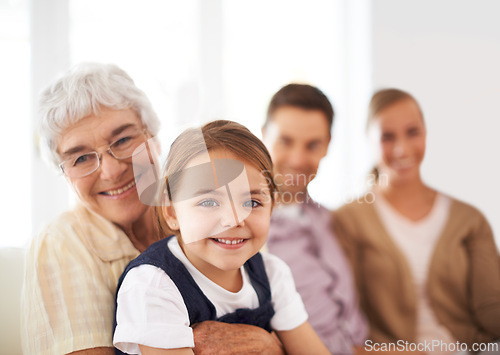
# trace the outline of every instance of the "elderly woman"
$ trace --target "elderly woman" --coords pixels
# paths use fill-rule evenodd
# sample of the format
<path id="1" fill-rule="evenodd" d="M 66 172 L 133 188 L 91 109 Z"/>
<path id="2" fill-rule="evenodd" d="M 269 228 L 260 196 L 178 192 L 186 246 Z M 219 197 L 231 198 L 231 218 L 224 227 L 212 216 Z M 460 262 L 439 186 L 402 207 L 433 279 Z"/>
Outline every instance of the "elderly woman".
<path id="1" fill-rule="evenodd" d="M 132 79 L 118 66 L 86 63 L 77 65 L 45 90 L 40 98 L 42 115 L 41 132 L 51 159 L 62 171 L 78 197 L 78 204 L 74 209 L 63 214 L 43 230 L 32 242 L 27 254 L 25 281 L 22 305 L 22 333 L 24 354 L 115 354 L 112 345 L 113 322 L 117 281 L 127 264 L 160 237 L 156 226 L 153 208 L 141 202 L 136 187 L 142 176 L 134 171 L 133 162 L 146 141 L 159 131 L 159 121 L 144 93 L 136 87 Z M 267 333 L 249 326 L 223 326 L 213 321 L 196 326 L 195 339 L 198 350 L 215 351 L 216 341 L 225 338 L 220 344 L 228 351 L 236 351 L 236 347 L 255 346 L 259 345 L 280 351 L 272 337 Z"/>

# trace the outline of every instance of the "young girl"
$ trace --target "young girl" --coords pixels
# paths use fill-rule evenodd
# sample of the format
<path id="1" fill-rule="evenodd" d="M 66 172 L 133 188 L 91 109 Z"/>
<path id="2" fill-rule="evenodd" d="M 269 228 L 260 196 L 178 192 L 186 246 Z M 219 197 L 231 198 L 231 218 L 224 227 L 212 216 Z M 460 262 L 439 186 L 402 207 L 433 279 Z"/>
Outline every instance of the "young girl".
<path id="1" fill-rule="evenodd" d="M 228 121 L 215 121 L 205 125 L 199 130 L 188 130 L 182 133 L 172 145 L 166 164 L 163 205 L 157 209 L 162 230 L 171 229 L 176 234 L 152 245 L 126 268 L 118 285 L 114 346 L 127 353 L 158 354 L 193 354 L 194 340 L 191 325 L 208 320 L 256 325 L 269 331 L 275 330 L 288 354 L 329 354 L 307 321 L 307 315 L 300 297 L 296 291 L 290 270 L 283 261 L 272 255 L 259 253 L 267 238 L 276 187 L 273 180 L 271 159 L 262 142 L 242 125 Z"/>

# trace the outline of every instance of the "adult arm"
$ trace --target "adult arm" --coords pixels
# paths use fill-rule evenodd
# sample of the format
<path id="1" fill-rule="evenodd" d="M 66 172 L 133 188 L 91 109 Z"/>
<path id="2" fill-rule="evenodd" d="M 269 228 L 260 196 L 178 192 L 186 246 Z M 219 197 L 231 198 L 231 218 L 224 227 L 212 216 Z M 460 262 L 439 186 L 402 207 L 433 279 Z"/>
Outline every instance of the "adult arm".
<path id="1" fill-rule="evenodd" d="M 500 295 L 500 257 L 494 241 L 493 234 L 489 224 L 482 214 L 478 212 L 473 228 L 466 241 L 467 249 L 469 253 L 470 263 L 470 277 L 473 309 L 477 322 L 487 331 L 495 336 L 500 337 Z"/>
<path id="2" fill-rule="evenodd" d="M 198 355 L 221 354 L 219 355 L 240 354 L 259 354 L 280 355 L 284 354 L 282 346 L 277 338 L 262 328 L 250 325 L 242 324 L 231 324 L 213 321 L 205 321 L 194 326 L 194 338 L 195 344 L 194 353 Z"/>
<path id="3" fill-rule="evenodd" d="M 114 355 L 116 350 L 112 347 L 97 347 L 99 348 L 86 349 L 73 352 L 72 352 L 67 355 Z"/>
<path id="4" fill-rule="evenodd" d="M 345 254 L 350 264 L 356 283 L 358 283 L 360 271 L 359 262 L 359 253 L 356 236 L 355 235 L 355 222 L 350 217 L 349 212 L 343 209 L 332 212 L 332 229 L 334 234 L 337 238 L 344 251 Z"/>
<path id="5" fill-rule="evenodd" d="M 169 349 L 193 348 L 196 354 L 236 354 L 241 353 L 258 354 L 282 354 L 278 343 L 271 335 L 261 328 L 238 324 L 228 324 L 210 321 L 200 323 L 192 329 L 189 325 L 189 315 L 181 294 L 169 276 L 160 269 L 151 265 L 141 265 L 128 272 L 118 293 L 117 326 L 114 337 L 114 344 L 123 351 L 135 352 L 139 347 L 146 346 L 147 351 L 159 351 L 159 349 Z M 139 303 L 143 307 L 136 307 Z"/>
<path id="6" fill-rule="evenodd" d="M 146 355 L 192 355 L 194 351 L 190 348 L 168 349 L 163 349 L 151 347 L 143 345 L 139 345 L 140 351 L 141 349 L 141 354 Z"/>
<path id="7" fill-rule="evenodd" d="M 170 355 L 178 355 L 191 354 L 202 355 L 207 355 L 216 354 L 221 355 L 244 354 L 284 355 L 284 351 L 278 339 L 272 334 L 259 327 L 243 324 L 231 324 L 213 321 L 205 321 L 194 326 L 194 334 L 195 348 L 169 349 L 162 349 L 139 345 L 142 354 L 149 355 L 161 354 Z M 114 354 L 114 352 L 109 353 L 105 352 L 100 353 L 98 352 L 94 353 L 90 351 L 76 354 L 79 355 L 101 355 Z"/>
<path id="8" fill-rule="evenodd" d="M 352 277 L 352 283 L 356 293 L 358 303 L 352 310 L 351 321 L 357 331 L 352 335 L 356 348 L 360 348 L 368 338 L 369 330 L 370 327 L 366 318 L 362 311 L 363 302 L 366 302 L 365 298 L 367 293 L 362 286 L 362 267 L 363 261 L 361 255 L 361 244 L 357 235 L 359 232 L 353 214 L 349 212 L 349 208 L 342 208 L 333 212 L 331 216 L 332 230 L 334 236 L 343 250 L 344 254 L 349 265 Z"/>

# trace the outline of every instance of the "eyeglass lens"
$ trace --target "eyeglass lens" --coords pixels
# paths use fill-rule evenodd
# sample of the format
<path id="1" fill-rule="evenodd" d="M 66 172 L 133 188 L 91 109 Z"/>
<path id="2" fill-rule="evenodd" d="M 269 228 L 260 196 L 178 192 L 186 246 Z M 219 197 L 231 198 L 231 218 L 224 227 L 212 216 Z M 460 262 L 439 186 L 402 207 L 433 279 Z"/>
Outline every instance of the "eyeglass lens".
<path id="1" fill-rule="evenodd" d="M 90 174 L 98 168 L 100 163 L 99 158 L 99 154 L 96 152 L 91 152 L 85 154 L 79 155 L 62 163 L 62 167 L 65 174 L 72 178 L 82 177 Z M 113 142 L 109 147 L 109 150 L 114 157 L 118 159 L 123 159 L 130 158 L 135 152 L 139 145 L 145 141 L 145 137 L 142 131 L 135 130 L 128 130 L 122 133 L 122 137 Z"/>

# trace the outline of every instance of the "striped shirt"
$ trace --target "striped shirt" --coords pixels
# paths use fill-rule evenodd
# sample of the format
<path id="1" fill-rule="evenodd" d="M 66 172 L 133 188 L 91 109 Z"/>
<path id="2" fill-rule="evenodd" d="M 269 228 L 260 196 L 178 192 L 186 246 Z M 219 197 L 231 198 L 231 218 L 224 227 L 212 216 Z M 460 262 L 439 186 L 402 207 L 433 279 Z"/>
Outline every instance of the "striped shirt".
<path id="1" fill-rule="evenodd" d="M 66 212 L 44 229 L 42 233 L 33 239 L 26 256 L 25 276 L 21 304 L 21 332 L 23 352 L 27 354 L 64 354 L 80 350 L 98 347 L 112 347 L 113 324 L 116 286 L 119 278 L 128 262 L 138 256 L 139 252 L 133 245 L 124 232 L 107 220 L 81 206 L 77 206 L 74 210 Z"/>

